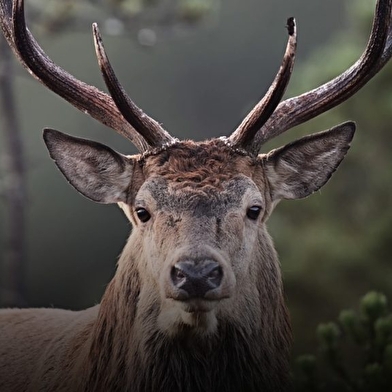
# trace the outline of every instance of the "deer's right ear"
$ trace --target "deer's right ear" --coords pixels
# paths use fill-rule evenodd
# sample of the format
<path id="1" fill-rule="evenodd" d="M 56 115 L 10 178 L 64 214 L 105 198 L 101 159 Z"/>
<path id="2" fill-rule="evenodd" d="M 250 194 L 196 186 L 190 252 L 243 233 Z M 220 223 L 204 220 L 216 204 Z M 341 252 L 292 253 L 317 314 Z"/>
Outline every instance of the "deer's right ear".
<path id="1" fill-rule="evenodd" d="M 88 140 L 73 137 L 51 129 L 45 129 L 43 136 L 50 155 L 60 170 L 72 186 L 82 194 L 93 201 L 105 204 L 123 202 L 127 202 L 127 191 L 131 182 L 135 163 L 132 158 L 128 158 L 118 153 L 106 146 L 102 144 Z"/>
<path id="2" fill-rule="evenodd" d="M 320 189 L 326 183 L 343 159 L 350 146 L 355 130 L 355 124 L 352 122 L 346 122 L 326 131 L 306 136 L 287 145 L 277 149 L 262 157 L 267 177 L 269 181 L 272 200 L 276 202 L 282 199 L 297 199 L 305 197 Z"/>

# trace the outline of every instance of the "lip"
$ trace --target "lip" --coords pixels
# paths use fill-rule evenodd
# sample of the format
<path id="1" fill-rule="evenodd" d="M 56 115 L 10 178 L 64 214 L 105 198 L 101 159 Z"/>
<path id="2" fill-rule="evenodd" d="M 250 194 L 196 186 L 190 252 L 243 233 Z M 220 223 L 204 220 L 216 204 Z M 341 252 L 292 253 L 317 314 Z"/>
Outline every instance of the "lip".
<path id="1" fill-rule="evenodd" d="M 219 300 L 197 299 L 188 299 L 190 300 L 176 301 L 186 313 L 194 314 L 199 313 L 207 313 L 213 310 L 216 306 L 219 301 Z"/>
<path id="2" fill-rule="evenodd" d="M 171 287 L 165 293 L 166 298 L 172 299 L 178 302 L 185 303 L 185 304 L 218 302 L 224 299 L 229 298 L 231 293 L 225 288 L 220 287 L 217 289 L 208 291 L 204 297 L 189 298 L 189 296 L 184 290 L 178 289 L 174 289 Z"/>

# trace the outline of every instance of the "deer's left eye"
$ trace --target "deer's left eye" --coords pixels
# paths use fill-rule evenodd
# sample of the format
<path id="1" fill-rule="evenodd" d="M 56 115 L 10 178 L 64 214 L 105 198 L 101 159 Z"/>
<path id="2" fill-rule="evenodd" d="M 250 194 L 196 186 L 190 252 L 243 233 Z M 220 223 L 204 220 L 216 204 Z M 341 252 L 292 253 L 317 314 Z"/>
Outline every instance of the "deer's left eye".
<path id="1" fill-rule="evenodd" d="M 148 221 L 151 217 L 150 213 L 145 209 L 143 208 L 137 208 L 136 211 L 136 213 L 140 221 L 143 222 L 143 223 Z"/>
<path id="2" fill-rule="evenodd" d="M 257 220 L 257 219 L 259 216 L 262 208 L 259 206 L 253 206 L 249 207 L 246 214 L 249 219 L 253 220 Z"/>

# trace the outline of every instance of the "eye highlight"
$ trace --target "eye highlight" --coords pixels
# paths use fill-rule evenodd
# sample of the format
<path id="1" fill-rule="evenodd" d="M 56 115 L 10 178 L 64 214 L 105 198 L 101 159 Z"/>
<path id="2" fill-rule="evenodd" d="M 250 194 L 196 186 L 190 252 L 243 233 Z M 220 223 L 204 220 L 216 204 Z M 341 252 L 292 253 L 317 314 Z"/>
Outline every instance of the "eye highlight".
<path id="1" fill-rule="evenodd" d="M 249 207 L 246 213 L 247 217 L 252 220 L 257 220 L 257 219 L 259 216 L 262 209 L 260 206 L 255 206 L 257 205 Z"/>
<path id="2" fill-rule="evenodd" d="M 144 208 L 137 208 L 136 211 L 136 213 L 140 221 L 144 223 L 148 221 L 151 217 L 150 213 Z"/>

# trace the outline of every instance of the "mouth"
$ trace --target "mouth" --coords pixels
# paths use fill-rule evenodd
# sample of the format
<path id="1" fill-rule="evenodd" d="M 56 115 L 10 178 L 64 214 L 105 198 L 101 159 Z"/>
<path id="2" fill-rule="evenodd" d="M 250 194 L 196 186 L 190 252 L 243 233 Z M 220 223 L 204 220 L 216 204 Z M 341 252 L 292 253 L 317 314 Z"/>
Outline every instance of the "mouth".
<path id="1" fill-rule="evenodd" d="M 215 309 L 216 306 L 219 301 L 218 300 L 200 299 L 190 299 L 188 300 L 176 301 L 180 306 L 180 307 L 184 312 L 192 314 L 208 313 Z"/>
<path id="2" fill-rule="evenodd" d="M 222 290 L 222 288 L 210 290 L 202 296 L 191 296 L 183 290 L 176 288 L 175 289 L 171 287 L 165 291 L 164 296 L 167 300 L 173 301 L 178 307 L 184 311 L 189 313 L 198 312 L 208 312 L 214 309 L 221 301 L 225 299 L 230 298 L 231 294 L 229 290 Z"/>

